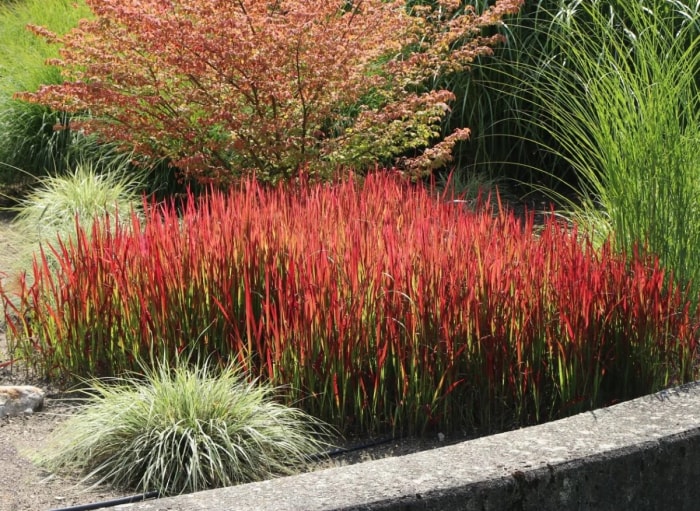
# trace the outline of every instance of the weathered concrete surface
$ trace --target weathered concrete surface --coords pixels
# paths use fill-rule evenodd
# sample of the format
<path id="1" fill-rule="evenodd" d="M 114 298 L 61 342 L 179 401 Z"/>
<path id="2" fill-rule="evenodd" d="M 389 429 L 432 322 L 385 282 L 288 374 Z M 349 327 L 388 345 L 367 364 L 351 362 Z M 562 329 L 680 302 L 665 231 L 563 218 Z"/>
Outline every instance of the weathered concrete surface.
<path id="1" fill-rule="evenodd" d="M 505 510 L 678 511 L 700 509 L 700 382 L 539 426 L 478 439 L 430 451 L 268 481 L 121 506 L 115 509 L 134 511 L 311 511 L 370 510 L 501 511 Z"/>

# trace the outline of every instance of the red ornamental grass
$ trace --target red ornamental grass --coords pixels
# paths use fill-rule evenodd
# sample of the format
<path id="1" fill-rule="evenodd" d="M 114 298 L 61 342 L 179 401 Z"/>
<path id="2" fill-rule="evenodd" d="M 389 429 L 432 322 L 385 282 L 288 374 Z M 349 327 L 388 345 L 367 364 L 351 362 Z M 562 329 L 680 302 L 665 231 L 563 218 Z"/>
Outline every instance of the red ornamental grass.
<path id="1" fill-rule="evenodd" d="M 34 285 L 23 284 L 16 296 L 3 289 L 10 335 L 49 376 L 110 375 L 138 369 L 138 359 L 166 359 L 185 350 L 239 362 L 251 374 L 288 387 L 288 399 L 319 417 L 346 429 L 415 431 L 430 427 L 453 429 L 498 429 L 542 421 L 632 397 L 697 377 L 697 313 L 689 308 L 686 292 L 676 287 L 651 258 L 617 256 L 606 246 L 596 252 L 576 232 L 551 220 L 536 234 L 532 216 L 523 221 L 502 210 L 498 215 L 465 210 L 463 203 L 436 198 L 425 190 L 379 174 L 359 183 L 349 180 L 335 185 L 266 189 L 248 181 L 232 191 L 189 200 L 178 212 L 173 206 L 151 207 L 143 226 L 135 217 L 131 229 L 107 227 L 115 223 L 96 222 L 89 237 L 81 230 L 76 242 L 55 248 L 62 269 L 53 272 L 41 258 L 34 267 Z"/>

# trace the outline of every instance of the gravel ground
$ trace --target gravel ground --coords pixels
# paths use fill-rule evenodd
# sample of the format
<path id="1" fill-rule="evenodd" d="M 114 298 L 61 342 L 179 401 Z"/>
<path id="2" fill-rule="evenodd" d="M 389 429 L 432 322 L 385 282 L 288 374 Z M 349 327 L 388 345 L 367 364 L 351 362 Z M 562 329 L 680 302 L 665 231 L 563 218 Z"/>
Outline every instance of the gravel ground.
<path id="1" fill-rule="evenodd" d="M 69 406 L 56 399 L 59 394 L 42 382 L 15 371 L 11 373 L 6 369 L 0 369 L 0 385 L 15 384 L 33 384 L 48 390 L 44 410 L 32 415 L 0 419 L 0 482 L 0 511 L 33 511 L 57 509 L 122 497 L 122 493 L 104 487 L 92 488 L 69 477 L 56 477 L 38 467 L 31 461 L 33 455 L 50 441 L 52 431 L 71 411 Z M 1 355 L 0 363 L 6 359 L 6 355 Z"/>

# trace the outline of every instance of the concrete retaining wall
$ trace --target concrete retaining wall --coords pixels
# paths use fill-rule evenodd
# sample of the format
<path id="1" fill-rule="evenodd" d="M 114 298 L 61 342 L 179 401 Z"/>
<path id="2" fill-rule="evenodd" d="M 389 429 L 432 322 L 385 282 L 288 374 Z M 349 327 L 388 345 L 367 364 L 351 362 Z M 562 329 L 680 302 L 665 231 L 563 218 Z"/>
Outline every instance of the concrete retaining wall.
<path id="1" fill-rule="evenodd" d="M 370 510 L 501 511 L 505 510 L 676 511 L 700 509 L 700 382 L 546 424 L 482 438 L 397 458 L 390 458 L 268 481 L 121 506 L 115 509 L 134 511 L 317 511 Z"/>

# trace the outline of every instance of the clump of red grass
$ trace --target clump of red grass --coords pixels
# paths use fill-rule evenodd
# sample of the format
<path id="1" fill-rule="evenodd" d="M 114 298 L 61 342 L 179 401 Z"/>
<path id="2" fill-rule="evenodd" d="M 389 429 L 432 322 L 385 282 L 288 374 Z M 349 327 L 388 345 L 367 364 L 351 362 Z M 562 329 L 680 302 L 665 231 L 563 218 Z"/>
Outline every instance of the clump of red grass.
<path id="1" fill-rule="evenodd" d="M 81 229 L 76 241 L 54 249 L 62 268 L 52 272 L 43 257 L 34 264 L 32 286 L 23 283 L 15 297 L 1 289 L 11 337 L 47 376 L 112 375 L 138 369 L 139 360 L 174 359 L 178 352 L 191 350 L 238 362 L 252 375 L 289 388 L 289 399 L 318 417 L 346 429 L 420 431 L 427 427 L 486 431 L 543 421 L 633 397 L 696 377 L 698 314 L 689 308 L 686 291 L 677 287 L 652 258 L 615 255 L 607 245 L 595 252 L 579 234 L 552 219 L 536 234 L 532 216 L 522 221 L 504 210 L 497 214 L 468 211 L 458 202 L 437 199 L 429 192 L 385 176 L 371 176 L 361 185 L 350 180 L 333 186 L 264 189 L 249 181 L 232 191 L 189 200 L 179 211 L 173 206 L 151 208 L 143 225 L 135 216 L 130 230 L 115 222 L 96 222 L 89 237 Z"/>

